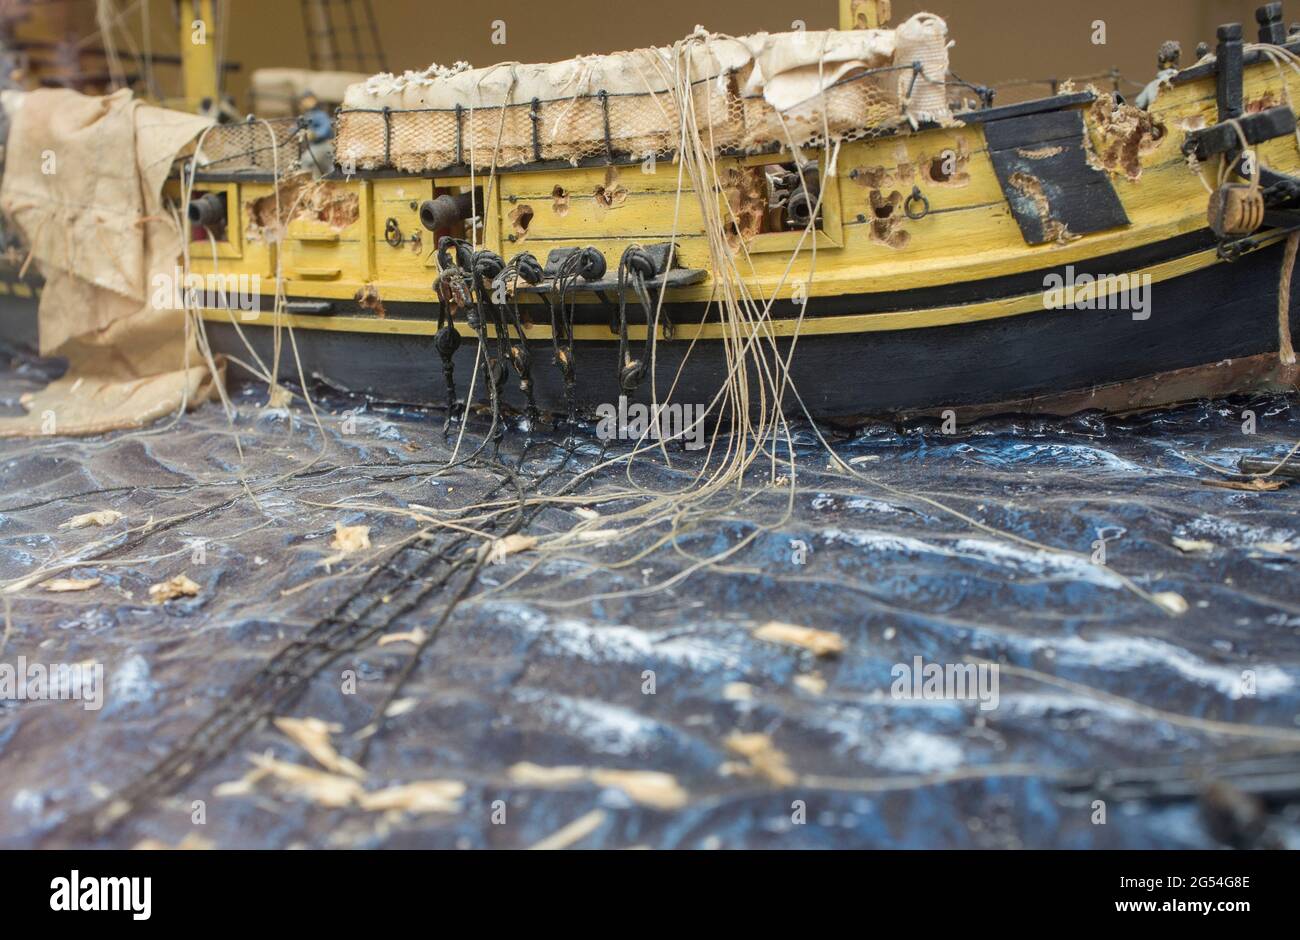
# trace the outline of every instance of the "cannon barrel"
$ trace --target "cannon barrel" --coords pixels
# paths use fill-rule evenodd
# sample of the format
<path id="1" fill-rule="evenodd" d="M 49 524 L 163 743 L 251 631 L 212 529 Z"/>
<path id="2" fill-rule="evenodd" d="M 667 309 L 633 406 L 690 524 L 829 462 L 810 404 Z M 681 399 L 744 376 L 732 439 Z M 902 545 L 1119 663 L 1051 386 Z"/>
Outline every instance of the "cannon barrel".
<path id="1" fill-rule="evenodd" d="M 449 228 L 468 219 L 473 211 L 473 197 L 470 192 L 457 195 L 443 194 L 433 199 L 424 201 L 420 206 L 419 211 L 420 222 L 428 231 L 435 232 Z"/>
<path id="2" fill-rule="evenodd" d="M 226 221 L 226 206 L 225 201 L 220 194 L 210 193 L 190 202 L 188 208 L 188 218 L 192 225 L 210 227 L 221 225 Z"/>

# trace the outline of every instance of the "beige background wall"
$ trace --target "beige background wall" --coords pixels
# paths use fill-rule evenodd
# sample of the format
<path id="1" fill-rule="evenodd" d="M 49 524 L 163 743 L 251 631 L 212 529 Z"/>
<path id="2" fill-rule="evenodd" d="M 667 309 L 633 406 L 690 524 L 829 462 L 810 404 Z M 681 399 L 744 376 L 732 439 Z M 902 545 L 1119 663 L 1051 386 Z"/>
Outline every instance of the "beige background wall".
<path id="1" fill-rule="evenodd" d="M 477 66 L 502 61 L 547 61 L 584 53 L 613 51 L 641 45 L 671 43 L 701 24 L 712 30 L 733 33 L 788 29 L 796 16 L 813 29 L 837 24 L 836 0 L 552 0 L 373 0 L 390 67 L 401 70 L 464 59 Z M 1181 40 L 1187 64 L 1198 40 L 1212 41 L 1216 24 L 1236 19 L 1246 24 L 1249 37 L 1255 30 L 1251 0 L 895 0 L 895 23 L 924 8 L 946 17 L 957 45 L 952 54 L 953 69 L 969 81 L 992 84 L 1017 79 L 1089 74 L 1119 66 L 1129 78 L 1145 82 L 1154 75 L 1156 50 L 1164 39 Z M 271 65 L 306 66 L 308 61 L 299 0 L 228 0 L 228 56 L 243 63 L 245 77 L 252 68 Z M 177 42 L 172 0 L 148 0 L 158 51 L 175 52 Z M 490 42 L 494 19 L 507 24 L 507 45 L 497 47 Z M 1107 45 L 1091 43 L 1093 20 L 1107 23 Z M 1300 0 L 1288 0 L 1287 19 L 1300 21 Z M 237 77 L 230 84 L 243 108 L 245 81 Z"/>

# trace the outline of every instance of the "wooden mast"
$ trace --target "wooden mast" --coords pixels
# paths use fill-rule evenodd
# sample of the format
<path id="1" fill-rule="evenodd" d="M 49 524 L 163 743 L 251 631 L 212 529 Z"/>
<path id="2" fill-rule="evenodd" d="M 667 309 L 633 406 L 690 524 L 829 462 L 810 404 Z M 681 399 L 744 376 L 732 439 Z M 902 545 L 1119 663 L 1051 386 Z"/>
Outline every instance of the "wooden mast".
<path id="1" fill-rule="evenodd" d="M 843 30 L 864 28 L 868 29 L 881 28 L 887 25 L 891 17 L 891 0 L 839 0 L 839 28 Z"/>
<path id="2" fill-rule="evenodd" d="M 180 47 L 184 96 L 187 110 L 199 112 L 216 107 L 218 94 L 218 79 L 216 55 L 216 26 L 213 14 L 213 0 L 180 0 Z"/>

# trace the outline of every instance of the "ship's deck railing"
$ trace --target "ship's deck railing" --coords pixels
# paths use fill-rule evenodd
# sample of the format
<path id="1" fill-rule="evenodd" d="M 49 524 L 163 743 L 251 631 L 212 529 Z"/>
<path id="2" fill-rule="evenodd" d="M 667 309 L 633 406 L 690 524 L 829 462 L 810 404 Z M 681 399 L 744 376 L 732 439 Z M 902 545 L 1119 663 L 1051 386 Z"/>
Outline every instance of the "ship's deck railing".
<path id="1" fill-rule="evenodd" d="M 198 163 L 200 172 L 226 174 L 272 174 L 278 167 L 281 173 L 286 174 L 297 168 L 301 157 L 304 140 L 301 123 L 298 118 L 282 118 L 267 120 L 251 118 L 241 123 L 217 125 L 207 131 Z"/>

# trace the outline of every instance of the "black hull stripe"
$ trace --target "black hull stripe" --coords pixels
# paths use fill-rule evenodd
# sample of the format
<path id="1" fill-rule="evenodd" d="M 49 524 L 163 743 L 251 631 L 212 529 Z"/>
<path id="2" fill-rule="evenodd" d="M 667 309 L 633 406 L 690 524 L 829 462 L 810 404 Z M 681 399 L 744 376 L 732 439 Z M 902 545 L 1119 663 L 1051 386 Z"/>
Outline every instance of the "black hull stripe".
<path id="1" fill-rule="evenodd" d="M 800 337 L 792 362 L 793 380 L 815 417 L 849 417 L 1000 403 L 1034 396 L 1059 394 L 1275 352 L 1277 345 L 1276 297 L 1282 245 L 1273 245 L 1229 265 L 1215 265 L 1152 285 L 1150 320 L 1136 322 L 1127 311 L 1045 311 L 1034 315 L 920 329 Z M 444 400 L 442 369 L 431 336 L 307 330 L 297 333 L 306 371 L 344 389 L 394 401 L 441 405 Z M 581 342 L 577 350 L 578 399 L 585 408 L 618 401 L 618 343 L 614 340 Z M 696 343 L 678 386 L 677 402 L 698 404 L 711 401 L 727 368 L 721 343 Z M 547 340 L 530 342 L 537 402 L 547 410 L 564 411 L 564 388 Z M 680 340 L 657 346 L 659 393 L 668 388 L 689 344 Z M 206 326 L 217 350 L 245 354 L 230 325 L 211 322 Z M 456 375 L 463 396 L 477 346 L 466 341 L 456 356 Z M 271 330 L 259 327 L 244 330 L 265 357 L 270 354 Z M 513 372 L 505 396 L 515 408 L 524 405 Z M 1292 296 L 1292 330 L 1300 335 L 1300 293 Z M 293 372 L 292 353 L 285 347 L 283 367 Z M 648 401 L 651 386 L 647 380 L 636 398 Z M 790 340 L 782 338 L 777 347 L 788 351 Z"/>

